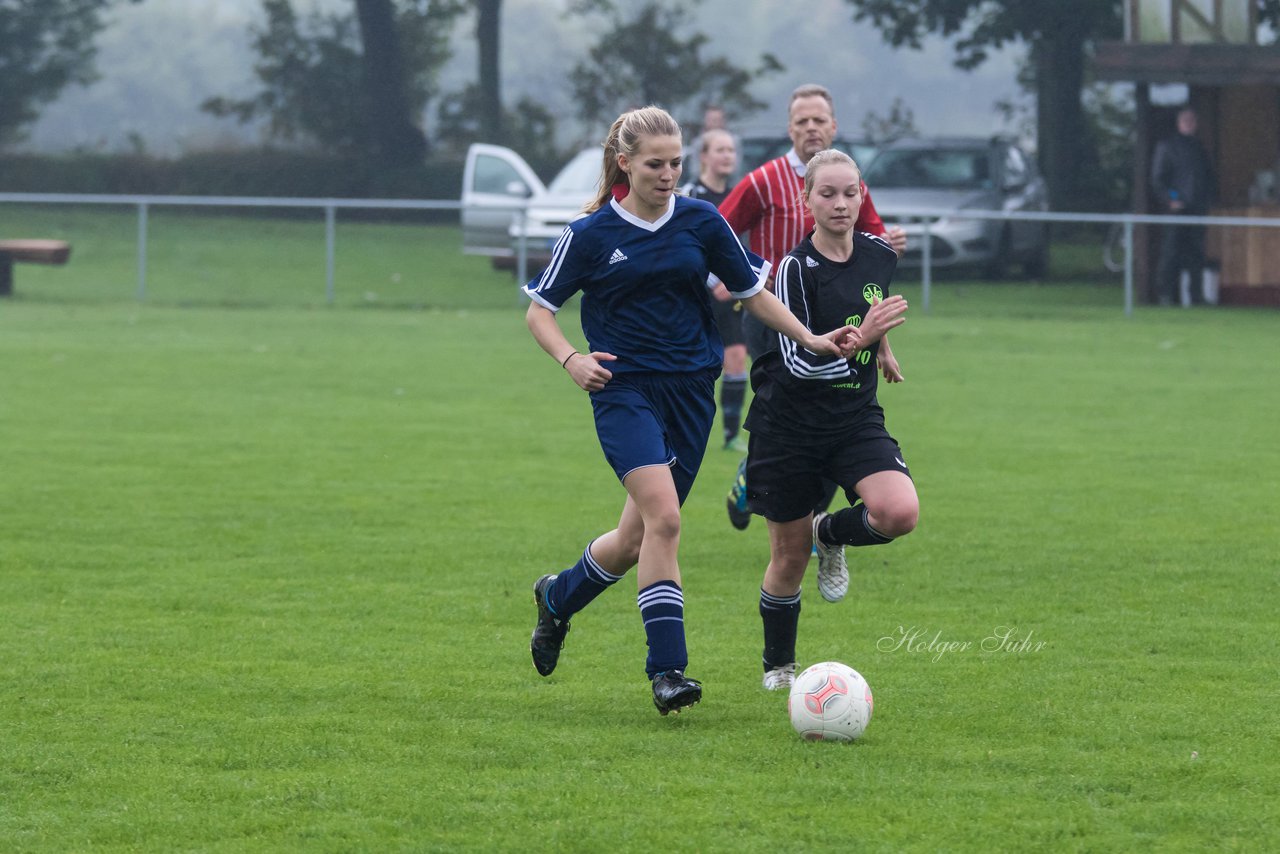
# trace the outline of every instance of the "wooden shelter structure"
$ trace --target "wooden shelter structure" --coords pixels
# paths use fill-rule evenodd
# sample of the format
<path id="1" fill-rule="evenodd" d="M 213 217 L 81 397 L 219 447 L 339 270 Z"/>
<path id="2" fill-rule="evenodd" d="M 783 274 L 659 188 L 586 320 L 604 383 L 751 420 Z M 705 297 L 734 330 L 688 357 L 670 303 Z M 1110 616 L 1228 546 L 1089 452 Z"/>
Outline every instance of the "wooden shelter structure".
<path id="1" fill-rule="evenodd" d="M 1217 180 L 1217 203 L 1210 216 L 1280 217 L 1280 46 L 1260 46 L 1254 0 L 1125 0 L 1125 40 L 1098 44 L 1092 64 L 1097 79 L 1134 82 L 1137 115 L 1133 210 L 1143 213 L 1157 213 L 1150 189 L 1150 164 L 1156 141 L 1175 132 L 1174 121 L 1179 106 L 1161 107 L 1151 104 L 1152 85 L 1182 84 L 1188 87 L 1188 102 L 1200 118 L 1198 135 L 1208 151 Z M 1220 265 L 1220 303 L 1280 306 L 1280 227 L 1210 228 L 1207 254 Z M 1136 234 L 1136 276 L 1151 296 L 1157 238 L 1151 228 L 1139 227 Z"/>

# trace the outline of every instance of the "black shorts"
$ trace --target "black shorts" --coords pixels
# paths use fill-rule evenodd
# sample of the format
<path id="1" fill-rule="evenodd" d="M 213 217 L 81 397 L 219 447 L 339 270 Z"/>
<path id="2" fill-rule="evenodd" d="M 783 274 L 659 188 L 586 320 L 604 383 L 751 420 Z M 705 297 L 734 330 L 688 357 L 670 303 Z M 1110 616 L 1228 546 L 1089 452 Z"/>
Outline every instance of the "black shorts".
<path id="1" fill-rule="evenodd" d="M 867 424 L 848 437 L 821 442 L 805 441 L 803 437 L 792 437 L 785 441 L 754 432 L 750 434 L 746 478 L 748 505 L 752 512 L 776 522 L 790 522 L 808 515 L 824 497 L 823 478 L 833 480 L 843 488 L 851 505 L 857 501 L 856 484 L 865 477 L 881 471 L 899 471 L 911 477 L 899 446 L 879 422 Z"/>
<path id="2" fill-rule="evenodd" d="M 744 344 L 742 317 L 746 312 L 737 300 L 722 301 L 712 298 L 713 317 L 724 346 L 740 345 Z"/>

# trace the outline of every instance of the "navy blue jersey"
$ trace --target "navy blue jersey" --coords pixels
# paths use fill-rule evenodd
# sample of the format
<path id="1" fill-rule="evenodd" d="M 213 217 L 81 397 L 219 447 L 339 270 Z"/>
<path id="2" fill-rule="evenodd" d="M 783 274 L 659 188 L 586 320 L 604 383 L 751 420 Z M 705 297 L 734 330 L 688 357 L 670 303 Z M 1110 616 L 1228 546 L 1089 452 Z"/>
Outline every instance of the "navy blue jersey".
<path id="1" fill-rule="evenodd" d="M 755 395 L 745 426 L 751 431 L 786 439 L 824 439 L 844 435 L 868 420 L 883 420 L 883 414 L 876 399 L 878 342 L 848 359 L 813 353 L 777 334 L 771 336 L 771 349 L 754 360 L 751 375 Z M 806 327 L 819 335 L 847 324 L 859 326 L 874 300 L 884 299 L 896 268 L 897 254 L 882 238 L 855 231 L 853 255 L 846 262 L 836 262 L 821 255 L 813 246 L 811 234 L 780 262 L 775 285 L 776 295 Z"/>
<path id="2" fill-rule="evenodd" d="M 629 213 L 615 200 L 569 225 L 554 248 L 548 268 L 522 289 L 531 299 L 555 313 L 576 293 L 582 292 L 581 324 L 591 350 L 612 353 L 618 359 L 605 365 L 613 373 L 638 371 L 679 372 L 720 369 L 724 350 L 715 326 L 708 289 L 708 273 L 714 274 L 737 299 L 758 294 L 768 277 L 768 264 L 744 251 L 722 215 L 708 202 L 673 195 L 666 214 L 652 224 Z"/>

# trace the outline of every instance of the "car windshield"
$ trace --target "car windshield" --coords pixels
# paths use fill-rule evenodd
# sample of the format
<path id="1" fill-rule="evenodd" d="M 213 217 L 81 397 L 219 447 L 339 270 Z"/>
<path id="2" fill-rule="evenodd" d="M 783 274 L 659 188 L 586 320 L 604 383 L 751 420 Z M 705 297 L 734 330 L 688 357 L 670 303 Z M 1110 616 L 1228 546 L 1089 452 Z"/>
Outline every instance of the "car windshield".
<path id="1" fill-rule="evenodd" d="M 988 154 L 985 149 L 901 149 L 882 151 L 868 166 L 864 178 L 869 185 L 876 188 L 972 189 L 992 187 Z"/>
<path id="2" fill-rule="evenodd" d="M 563 167 L 548 186 L 548 192 L 555 195 L 580 196 L 585 199 L 593 195 L 599 185 L 602 166 L 602 155 L 600 149 L 594 148 L 581 151 Z"/>

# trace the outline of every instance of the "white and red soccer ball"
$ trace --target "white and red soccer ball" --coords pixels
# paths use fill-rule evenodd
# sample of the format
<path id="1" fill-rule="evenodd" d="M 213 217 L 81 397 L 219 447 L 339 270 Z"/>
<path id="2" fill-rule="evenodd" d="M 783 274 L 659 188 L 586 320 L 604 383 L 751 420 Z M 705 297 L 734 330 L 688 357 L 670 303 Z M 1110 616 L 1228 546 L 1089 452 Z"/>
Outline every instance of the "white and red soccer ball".
<path id="1" fill-rule="evenodd" d="M 789 716 L 794 729 L 806 740 L 852 741 L 862 735 L 871 719 L 874 705 L 871 690 L 867 682 L 856 670 L 838 662 L 821 662 L 807 668 L 795 678 L 788 701 Z"/>

